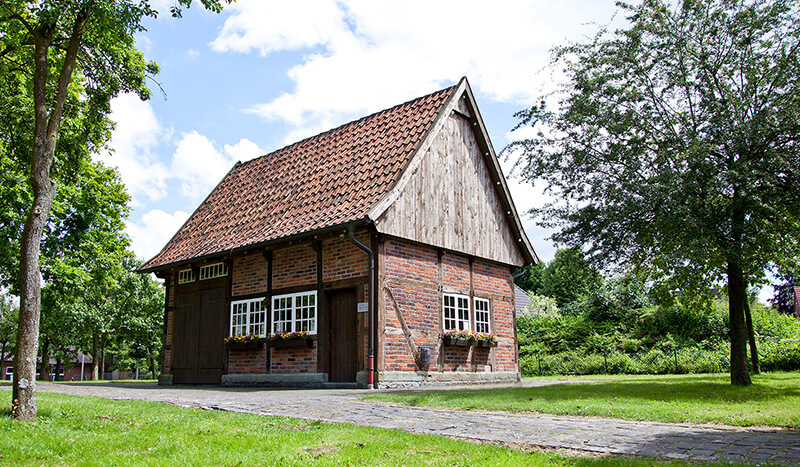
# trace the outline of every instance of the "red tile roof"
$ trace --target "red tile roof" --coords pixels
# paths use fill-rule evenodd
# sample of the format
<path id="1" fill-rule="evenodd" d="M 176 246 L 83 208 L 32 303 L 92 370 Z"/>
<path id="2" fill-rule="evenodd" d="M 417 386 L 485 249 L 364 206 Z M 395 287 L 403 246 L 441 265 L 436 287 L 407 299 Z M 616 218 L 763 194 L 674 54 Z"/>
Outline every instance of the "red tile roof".
<path id="1" fill-rule="evenodd" d="M 167 244 L 160 253 L 141 267 L 141 271 L 157 270 L 172 264 L 221 253 L 352 222 L 362 219 L 369 210 L 395 183 L 456 88 L 454 86 L 357 120 L 250 161 L 236 164 Z"/>

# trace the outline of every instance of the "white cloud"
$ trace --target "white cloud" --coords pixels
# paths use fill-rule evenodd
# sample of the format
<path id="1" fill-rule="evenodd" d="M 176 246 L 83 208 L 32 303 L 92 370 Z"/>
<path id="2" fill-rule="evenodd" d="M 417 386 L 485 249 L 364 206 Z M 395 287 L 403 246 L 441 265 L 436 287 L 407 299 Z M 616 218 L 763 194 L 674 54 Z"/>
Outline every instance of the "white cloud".
<path id="1" fill-rule="evenodd" d="M 143 215 L 138 222 L 130 222 L 126 227 L 125 232 L 131 237 L 132 243 L 132 248 L 137 257 L 145 260 L 154 257 L 177 231 L 189 217 L 189 213 L 182 211 L 177 211 L 172 214 L 156 209 L 148 212 Z"/>
<path id="2" fill-rule="evenodd" d="M 564 42 L 567 37 L 577 40 L 597 32 L 598 25 L 585 25 L 591 18 L 611 18 L 615 10 L 613 2 L 567 0 L 560 2 L 520 0 L 498 0 L 488 7 L 485 2 L 457 0 L 431 2 L 422 0 L 396 1 L 355 0 L 314 2 L 313 7 L 303 2 L 284 2 L 281 6 L 257 0 L 240 0 L 226 10 L 231 13 L 211 47 L 218 52 L 257 52 L 263 55 L 282 50 L 309 50 L 302 62 L 289 70 L 288 75 L 294 83 L 294 89 L 271 101 L 253 106 L 248 110 L 270 120 L 285 120 L 296 126 L 319 127 L 323 121 L 335 125 L 345 119 L 389 106 L 434 90 L 467 75 L 475 89 L 495 100 L 529 105 L 544 89 L 551 87 L 549 74 L 541 72 L 547 63 L 549 46 Z"/>
<path id="3" fill-rule="evenodd" d="M 190 49 L 185 53 L 191 58 L 196 58 L 200 56 L 200 52 L 196 49 Z"/>
<path id="4" fill-rule="evenodd" d="M 240 139 L 240 141 L 234 145 L 224 145 L 224 151 L 234 160 L 243 162 L 260 156 L 264 154 L 264 151 L 255 143 L 247 139 Z"/>
<path id="5" fill-rule="evenodd" d="M 318 1 L 266 2 L 261 0 L 241 0 L 226 7 L 226 12 L 234 12 L 225 22 L 218 37 L 211 43 L 212 49 L 218 51 L 233 51 L 246 53 L 255 50 L 263 56 L 275 51 L 300 49 L 328 43 L 335 37 L 345 32 L 344 13 L 334 0 Z"/>
<path id="6" fill-rule="evenodd" d="M 170 175 L 181 182 L 181 195 L 194 198 L 206 195 L 222 178 L 236 161 L 232 157 L 222 154 L 217 148 L 216 144 L 196 131 L 189 133 L 184 133 L 173 155 Z"/>
<path id="7" fill-rule="evenodd" d="M 111 118 L 116 124 L 110 143 L 111 152 L 104 151 L 96 157 L 106 165 L 118 168 L 135 206 L 141 205 L 144 197 L 152 201 L 164 198 L 167 189 L 165 181 L 169 174 L 166 166 L 160 162 L 158 155 L 155 151 L 168 133 L 162 128 L 149 102 L 141 101 L 135 94 L 124 94 L 113 99 L 111 103 L 112 114 Z"/>

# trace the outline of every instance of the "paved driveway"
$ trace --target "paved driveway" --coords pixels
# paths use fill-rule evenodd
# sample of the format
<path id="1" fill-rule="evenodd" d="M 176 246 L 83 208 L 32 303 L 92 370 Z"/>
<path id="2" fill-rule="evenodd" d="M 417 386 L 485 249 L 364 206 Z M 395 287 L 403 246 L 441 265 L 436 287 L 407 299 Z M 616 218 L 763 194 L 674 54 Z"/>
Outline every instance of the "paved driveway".
<path id="1" fill-rule="evenodd" d="M 724 426 L 637 422 L 613 419 L 437 409 L 362 401 L 358 399 L 367 393 L 363 390 L 324 390 L 199 387 L 160 387 L 154 384 L 65 384 L 46 383 L 37 385 L 39 391 L 85 396 L 98 396 L 112 399 L 157 401 L 181 406 L 280 416 L 403 430 L 416 433 L 440 435 L 469 440 L 508 443 L 542 449 L 565 449 L 597 454 L 619 454 L 708 461 L 714 460 L 745 461 L 760 463 L 800 464 L 800 432 L 780 429 L 748 429 Z"/>

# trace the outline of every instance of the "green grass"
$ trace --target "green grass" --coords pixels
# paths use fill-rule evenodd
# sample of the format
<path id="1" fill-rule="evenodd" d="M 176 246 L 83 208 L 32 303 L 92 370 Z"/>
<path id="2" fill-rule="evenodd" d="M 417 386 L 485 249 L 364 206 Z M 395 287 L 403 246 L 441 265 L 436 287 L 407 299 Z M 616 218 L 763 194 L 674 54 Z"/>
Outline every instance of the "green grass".
<path id="1" fill-rule="evenodd" d="M 526 452 L 493 445 L 483 445 L 429 435 L 415 435 L 399 431 L 245 414 L 187 409 L 151 402 L 106 400 L 99 398 L 40 393 L 37 397 L 40 418 L 35 422 L 13 422 L 8 410 L 0 412 L 0 465 L 325 465 L 486 465 L 633 466 L 662 465 L 661 461 L 649 459 L 569 457 L 552 453 Z M 0 391 L 0 400 L 10 401 L 10 391 Z M 681 461 L 669 465 L 688 465 Z"/>
<path id="2" fill-rule="evenodd" d="M 606 376 L 599 376 L 603 381 L 568 384 L 558 384 L 540 387 L 484 390 L 387 393 L 368 396 L 367 399 L 419 406 L 434 406 L 467 409 L 592 416 L 667 422 L 716 423 L 740 426 L 774 426 L 796 428 L 800 427 L 800 372 L 787 373 L 772 373 L 752 376 L 753 384 L 748 387 L 732 387 L 727 375 Z M 570 378 L 561 377 L 565 382 Z"/>

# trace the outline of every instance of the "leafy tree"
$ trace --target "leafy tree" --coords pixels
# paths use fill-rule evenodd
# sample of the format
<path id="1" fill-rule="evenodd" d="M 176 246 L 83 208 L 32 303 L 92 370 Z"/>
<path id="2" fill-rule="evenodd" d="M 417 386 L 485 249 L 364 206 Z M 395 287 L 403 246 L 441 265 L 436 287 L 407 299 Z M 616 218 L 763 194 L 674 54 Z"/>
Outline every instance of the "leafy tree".
<path id="1" fill-rule="evenodd" d="M 574 302 L 594 289 L 602 285 L 602 278 L 599 272 L 587 262 L 580 248 L 574 247 L 570 248 L 557 250 L 554 258 L 543 270 L 541 274 L 541 284 L 540 294 L 546 296 L 554 298 L 559 309 L 561 309 Z"/>
<path id="2" fill-rule="evenodd" d="M 36 418 L 35 385 L 35 364 L 41 305 L 41 294 L 39 274 L 40 245 L 57 190 L 52 171 L 60 165 L 71 167 L 95 144 L 101 145 L 108 139 L 111 123 L 107 118 L 110 99 L 121 92 L 137 92 L 143 99 L 149 96 L 144 76 L 158 72 L 155 64 L 146 61 L 135 47 L 134 35 L 143 30 L 142 19 L 158 15 L 146 0 L 58 0 L 0 1 L 0 62 L 3 76 L 14 75 L 2 83 L 2 92 L 8 92 L 17 99 L 20 119 L 13 136 L 3 141 L 2 152 L 12 154 L 29 173 L 31 200 L 26 206 L 27 217 L 21 232 L 19 263 L 20 318 L 14 366 L 13 416 L 16 420 Z M 84 145 L 67 145 L 65 151 L 57 151 L 61 138 L 74 132 L 85 137 Z M 205 7 L 220 12 L 223 0 L 200 0 Z M 171 12 L 180 17 L 180 7 L 189 7 L 193 0 L 177 0 Z M 34 117 L 23 118 L 27 111 Z"/>
<path id="3" fill-rule="evenodd" d="M 773 297 L 770 301 L 777 311 L 782 314 L 792 315 L 794 312 L 794 287 L 800 285 L 800 280 L 791 274 L 780 274 L 778 278 L 779 282 L 773 286 L 774 292 Z"/>
<path id="4" fill-rule="evenodd" d="M 514 281 L 517 286 L 530 293 L 536 294 L 540 292 L 542 287 L 542 273 L 545 267 L 545 263 L 540 262 L 539 264 L 525 266 L 518 274 L 515 278 Z"/>
<path id="5" fill-rule="evenodd" d="M 796 271 L 800 257 L 800 101 L 800 25 L 796 0 L 684 0 L 674 7 L 662 0 L 645 0 L 637 6 L 619 4 L 629 15 L 630 27 L 611 34 L 602 32 L 590 42 L 556 48 L 553 62 L 562 65 L 567 77 L 555 112 L 543 103 L 520 113 L 520 126 L 539 127 L 535 137 L 511 145 L 507 151 L 520 153 L 523 173 L 529 180 L 546 179 L 556 200 L 534 211 L 545 219 L 544 225 L 563 227 L 555 239 L 585 247 L 595 262 L 651 267 L 687 292 L 726 282 L 729 299 L 732 385 L 750 385 L 746 351 L 747 333 L 744 314 L 747 283 L 758 283 L 771 262 Z"/>
<path id="6" fill-rule="evenodd" d="M 0 297 L 0 363 L 4 362 L 9 354 L 13 353 L 12 345 L 16 338 L 16 334 L 19 310 L 17 305 L 8 297 L 4 293 Z"/>

